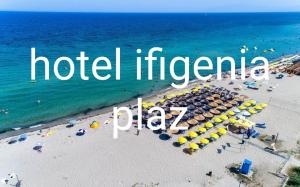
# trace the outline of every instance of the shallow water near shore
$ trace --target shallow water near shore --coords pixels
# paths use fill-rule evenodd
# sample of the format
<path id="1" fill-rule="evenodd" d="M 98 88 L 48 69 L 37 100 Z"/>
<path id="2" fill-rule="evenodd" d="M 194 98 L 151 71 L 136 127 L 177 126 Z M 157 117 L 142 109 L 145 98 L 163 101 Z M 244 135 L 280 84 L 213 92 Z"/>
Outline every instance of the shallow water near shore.
<path id="1" fill-rule="evenodd" d="M 157 81 L 160 74 L 154 74 L 154 81 L 146 81 L 146 73 L 143 81 L 136 81 L 136 48 L 143 48 L 143 56 L 151 48 L 157 46 L 164 48 L 163 54 L 168 61 L 177 56 L 190 56 L 192 61 L 201 56 L 208 56 L 213 59 L 217 56 L 231 56 L 237 59 L 241 56 L 240 49 L 244 44 L 250 48 L 246 56 L 248 60 L 255 56 L 266 56 L 269 60 L 285 54 L 300 52 L 300 13 L 240 14 L 118 14 L 42 13 L 26 13 L 0 12 L 0 109 L 4 111 L 0 113 L 0 131 L 10 128 L 26 126 L 43 121 L 51 120 L 83 111 L 111 105 L 169 86 L 172 79 L 167 75 L 165 81 Z M 50 73 L 50 81 L 43 80 L 43 66 L 37 66 L 38 81 L 34 83 L 30 81 L 30 47 L 35 47 L 39 56 L 46 56 L 53 65 L 54 60 L 61 56 L 68 56 L 74 59 L 78 56 L 80 51 L 85 51 L 91 60 L 99 56 L 108 56 L 114 63 L 115 47 L 121 47 L 121 80 L 98 81 L 94 79 L 87 81 L 80 80 L 78 70 L 74 79 L 67 81 L 59 81 Z M 261 50 L 275 48 L 277 52 L 271 53 L 262 53 Z M 177 67 L 178 73 L 182 72 L 182 67 Z M 147 70 L 147 66 L 143 66 L 143 73 Z M 87 73 L 91 76 L 91 69 L 87 69 Z M 253 46 L 257 46 L 258 50 L 253 50 Z M 158 70 L 157 64 L 153 70 Z"/>

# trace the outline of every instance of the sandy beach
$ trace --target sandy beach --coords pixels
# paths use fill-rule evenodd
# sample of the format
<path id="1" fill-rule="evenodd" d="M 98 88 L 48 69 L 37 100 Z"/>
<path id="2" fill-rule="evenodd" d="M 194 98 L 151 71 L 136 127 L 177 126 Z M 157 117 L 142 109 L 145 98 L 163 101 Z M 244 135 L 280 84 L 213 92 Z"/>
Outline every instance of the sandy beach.
<path id="1" fill-rule="evenodd" d="M 255 173 L 252 180 L 247 186 L 281 186 L 284 179 L 277 176 L 291 155 L 299 154 L 300 128 L 300 91 L 299 76 L 290 76 L 285 75 L 283 79 L 277 79 L 271 73 L 269 81 L 258 82 L 259 90 L 247 89 L 241 80 L 236 80 L 233 85 L 229 85 L 230 80 L 213 81 L 208 84 L 212 85 L 221 86 L 233 91 L 234 86 L 242 89 L 237 93 L 247 95 L 259 102 L 267 103 L 268 105 L 263 111 L 250 117 L 249 120 L 258 123 L 266 122 L 267 128 L 255 128 L 262 135 L 278 135 L 278 154 L 271 154 L 263 149 L 268 145 L 256 138 L 247 139 L 245 144 L 241 145 L 242 135 L 229 132 L 218 140 L 209 144 L 191 155 L 182 152 L 184 147 L 175 147 L 172 143 L 177 141 L 178 135 L 173 135 L 169 140 L 163 141 L 159 136 L 148 129 L 142 129 L 137 137 L 137 130 L 133 127 L 128 131 L 119 133 L 119 139 L 113 139 L 113 128 L 111 120 L 112 110 L 102 114 L 80 120 L 73 128 L 66 128 L 67 123 L 53 127 L 28 133 L 28 137 L 26 141 L 7 144 L 11 137 L 0 140 L 0 179 L 6 177 L 8 173 L 16 173 L 21 181 L 21 186 L 28 187 L 55 186 L 171 186 L 246 186 L 245 181 L 241 183 L 228 169 L 232 164 L 239 164 L 245 159 L 252 160 Z M 100 127 L 95 130 L 88 127 L 95 120 L 100 122 Z M 75 136 L 79 128 L 84 128 L 88 132 L 83 136 Z M 157 101 L 164 96 L 160 92 L 158 95 L 147 99 L 149 101 Z M 32 149 L 38 143 L 43 145 L 41 153 Z M 232 145 L 219 153 L 218 150 L 228 143 Z M 126 115 L 122 115 L 119 120 L 127 120 Z M 270 85 L 274 87 L 272 92 L 267 91 Z M 201 83 L 194 82 L 189 88 Z M 212 176 L 205 175 L 210 171 L 212 172 Z M 209 132 L 215 131 L 214 127 Z"/>

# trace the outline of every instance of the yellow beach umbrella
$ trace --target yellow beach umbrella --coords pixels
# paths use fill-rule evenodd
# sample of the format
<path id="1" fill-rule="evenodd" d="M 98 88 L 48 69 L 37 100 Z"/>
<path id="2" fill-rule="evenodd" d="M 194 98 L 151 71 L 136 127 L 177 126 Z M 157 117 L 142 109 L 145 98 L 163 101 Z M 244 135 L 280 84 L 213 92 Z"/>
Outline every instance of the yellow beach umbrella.
<path id="1" fill-rule="evenodd" d="M 202 127 L 199 127 L 198 130 L 199 132 L 204 133 L 207 131 L 206 128 Z"/>
<path id="2" fill-rule="evenodd" d="M 229 122 L 233 124 L 237 123 L 237 120 L 235 118 L 231 118 L 230 117 Z"/>
<path id="3" fill-rule="evenodd" d="M 201 138 L 200 141 L 201 144 L 205 144 L 205 145 L 209 143 L 209 140 L 205 138 Z"/>
<path id="4" fill-rule="evenodd" d="M 233 116 L 235 115 L 235 112 L 233 111 L 228 111 L 228 115 Z"/>
<path id="5" fill-rule="evenodd" d="M 154 107 L 155 105 L 155 103 L 153 102 L 149 102 L 148 105 L 150 107 Z"/>
<path id="6" fill-rule="evenodd" d="M 188 134 L 189 137 L 191 138 L 195 138 L 199 135 L 194 131 L 190 131 Z"/>
<path id="7" fill-rule="evenodd" d="M 246 108 L 246 107 L 242 105 L 238 107 L 238 109 L 243 110 L 247 109 Z"/>
<path id="8" fill-rule="evenodd" d="M 148 109 L 149 108 L 148 104 L 142 104 L 142 106 L 144 109 Z"/>
<path id="9" fill-rule="evenodd" d="M 243 105 L 246 107 L 250 107 L 251 105 L 251 103 L 249 102 L 245 102 Z"/>
<path id="10" fill-rule="evenodd" d="M 265 103 L 260 103 L 259 106 L 262 106 L 260 107 L 264 108 L 268 105 Z"/>
<path id="11" fill-rule="evenodd" d="M 90 128 L 98 128 L 100 125 L 101 124 L 97 121 L 93 121 L 90 125 Z"/>
<path id="12" fill-rule="evenodd" d="M 214 127 L 212 126 L 214 125 L 210 122 L 206 122 L 205 125 L 205 127 L 210 128 Z"/>
<path id="13" fill-rule="evenodd" d="M 186 88 L 183 92 L 186 94 L 190 93 L 191 92 L 187 89 Z"/>
<path id="14" fill-rule="evenodd" d="M 220 118 L 223 120 L 227 120 L 228 118 L 225 114 L 221 114 L 223 115 L 220 115 Z"/>
<path id="15" fill-rule="evenodd" d="M 218 139 L 219 137 L 219 135 L 215 133 L 211 133 L 210 136 L 211 137 L 215 139 Z"/>
<path id="16" fill-rule="evenodd" d="M 211 86 L 209 84 L 205 84 L 204 87 L 209 88 Z"/>
<path id="17" fill-rule="evenodd" d="M 200 90 L 201 89 L 201 85 L 200 87 L 199 85 L 195 87 L 196 89 Z"/>
<path id="18" fill-rule="evenodd" d="M 222 119 L 215 117 L 217 118 L 213 118 L 213 121 L 217 123 L 221 123 L 222 121 Z"/>
<path id="19" fill-rule="evenodd" d="M 258 110 L 262 110 L 263 108 L 259 105 L 257 105 L 253 107 L 255 108 L 253 109 Z"/>
<path id="20" fill-rule="evenodd" d="M 193 142 L 189 144 L 189 147 L 194 150 L 198 150 L 199 149 L 199 145 Z"/>
<path id="21" fill-rule="evenodd" d="M 199 90 L 195 88 L 191 91 L 195 92 L 199 91 Z"/>
<path id="22" fill-rule="evenodd" d="M 223 135 L 227 133 L 227 130 L 224 128 L 219 128 L 218 130 L 218 134 L 219 132 L 222 136 Z"/>
<path id="23" fill-rule="evenodd" d="M 160 99 L 159 101 L 160 103 L 164 103 L 165 101 L 165 99 Z"/>
<path id="24" fill-rule="evenodd" d="M 187 141 L 187 139 L 185 137 L 181 136 L 178 138 L 178 141 L 181 145 L 186 143 Z"/>
<path id="25" fill-rule="evenodd" d="M 248 102 L 252 104 L 253 105 L 257 104 L 256 103 L 256 100 L 249 100 Z"/>
<path id="26" fill-rule="evenodd" d="M 258 112 L 254 111 L 256 110 L 250 109 L 247 111 L 252 114 L 256 114 Z"/>
<path id="27" fill-rule="evenodd" d="M 185 94 L 183 92 L 179 92 L 178 94 L 177 92 L 177 96 L 183 96 Z"/>

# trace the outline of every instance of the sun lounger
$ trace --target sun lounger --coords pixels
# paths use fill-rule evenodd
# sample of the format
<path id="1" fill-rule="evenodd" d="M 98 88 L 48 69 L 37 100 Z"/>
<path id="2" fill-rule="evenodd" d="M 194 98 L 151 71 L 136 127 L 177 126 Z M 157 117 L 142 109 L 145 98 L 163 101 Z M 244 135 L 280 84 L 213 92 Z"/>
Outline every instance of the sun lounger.
<path id="1" fill-rule="evenodd" d="M 264 123 L 256 123 L 256 127 L 261 128 L 266 128 L 266 124 Z"/>

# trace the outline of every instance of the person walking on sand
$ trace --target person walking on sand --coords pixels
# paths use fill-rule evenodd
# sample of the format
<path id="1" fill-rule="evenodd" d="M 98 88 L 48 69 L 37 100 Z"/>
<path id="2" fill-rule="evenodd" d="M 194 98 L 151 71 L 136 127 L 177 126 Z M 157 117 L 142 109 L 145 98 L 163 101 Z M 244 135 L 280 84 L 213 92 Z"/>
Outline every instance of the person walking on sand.
<path id="1" fill-rule="evenodd" d="M 136 135 L 139 136 L 140 130 L 138 128 L 137 131 Z"/>

